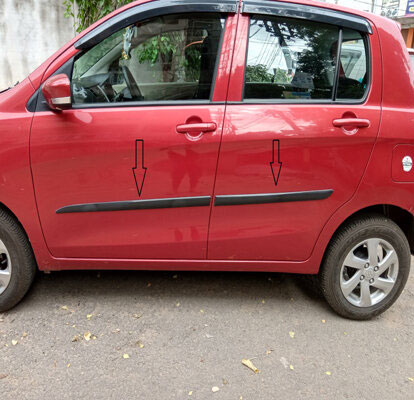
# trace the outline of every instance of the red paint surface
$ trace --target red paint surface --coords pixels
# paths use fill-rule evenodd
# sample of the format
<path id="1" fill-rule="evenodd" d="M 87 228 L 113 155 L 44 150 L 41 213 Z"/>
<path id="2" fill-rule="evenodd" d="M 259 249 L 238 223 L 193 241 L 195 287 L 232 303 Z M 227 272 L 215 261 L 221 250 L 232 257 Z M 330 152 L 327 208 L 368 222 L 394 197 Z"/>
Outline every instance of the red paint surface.
<path id="1" fill-rule="evenodd" d="M 248 25 L 248 17 L 241 15 L 228 17 L 212 105 L 110 108 L 66 111 L 56 114 L 52 112 L 30 113 L 25 108 L 28 100 L 44 81 L 78 51 L 72 46 L 77 39 L 123 9 L 118 10 L 81 34 L 51 57 L 22 83 L 0 96 L 0 201 L 14 213 L 28 234 L 40 269 L 66 269 L 75 268 L 253 270 L 317 273 L 325 249 L 334 232 L 347 217 L 366 207 L 378 204 L 393 205 L 414 214 L 413 181 L 400 181 L 399 161 L 401 145 L 408 151 L 414 146 L 413 127 L 414 77 L 400 31 L 394 22 L 381 17 L 321 2 L 320 7 L 345 11 L 368 18 L 374 31 L 370 36 L 372 80 L 370 93 L 365 103 L 360 105 L 224 104 L 241 101 Z M 332 197 L 322 201 L 254 205 L 70 214 L 55 214 L 58 208 L 73 204 L 124 200 L 302 191 L 333 188 Z M 144 140 L 146 177 L 140 197 L 134 181 L 135 145 L 137 139 Z M 178 133 L 176 127 L 196 120 L 200 123 L 215 123 L 218 129 L 203 134 L 198 140 L 189 140 L 188 134 Z M 332 121 L 347 117 L 351 113 L 371 124 L 350 134 L 333 125 Z M 270 164 L 273 155 L 272 143 L 277 139 L 280 144 L 280 176 L 276 187 Z M 319 3 L 302 0 L 295 3 L 314 5 Z M 139 6 L 139 1 L 123 8 Z"/>
<path id="2" fill-rule="evenodd" d="M 32 127 L 31 154 L 35 190 L 39 212 L 47 244 L 54 257 L 139 258 L 205 258 L 208 224 L 210 211 L 208 207 L 197 207 L 115 212 L 55 214 L 59 208 L 73 204 L 145 199 L 156 199 L 197 196 L 211 196 L 214 182 L 218 152 L 224 115 L 224 105 L 205 106 L 133 107 L 70 110 L 56 115 L 50 111 L 37 114 Z M 196 141 L 176 131 L 176 125 L 185 124 L 190 116 L 196 116 L 205 123 L 213 121 L 218 125 L 215 131 L 205 133 Z M 138 138 L 144 141 L 144 165 L 147 169 L 141 195 L 138 194 L 132 169 L 135 165 L 135 143 Z"/>
<path id="3" fill-rule="evenodd" d="M 381 91 L 381 67 L 379 63 L 373 65 L 371 91 L 364 105 L 248 104 L 229 105 L 227 109 L 214 195 L 290 192 L 333 189 L 334 195 L 323 201 L 295 202 L 241 206 L 218 207 L 214 207 L 211 220 L 208 255 L 210 259 L 267 260 L 305 260 L 309 258 L 318 236 L 329 217 L 355 193 L 367 163 L 378 133 L 380 117 Z M 243 15 L 239 21 L 239 26 L 229 92 L 232 96 L 231 101 L 241 101 L 249 18 Z M 335 127 L 334 121 L 343 118 L 344 113 L 353 113 L 357 118 L 368 120 L 371 126 L 344 132 L 342 127 Z M 282 166 L 276 187 L 269 164 L 273 156 L 272 139 L 278 139 L 280 143 L 280 159 Z M 378 42 L 372 37 L 372 51 L 379 51 Z"/>

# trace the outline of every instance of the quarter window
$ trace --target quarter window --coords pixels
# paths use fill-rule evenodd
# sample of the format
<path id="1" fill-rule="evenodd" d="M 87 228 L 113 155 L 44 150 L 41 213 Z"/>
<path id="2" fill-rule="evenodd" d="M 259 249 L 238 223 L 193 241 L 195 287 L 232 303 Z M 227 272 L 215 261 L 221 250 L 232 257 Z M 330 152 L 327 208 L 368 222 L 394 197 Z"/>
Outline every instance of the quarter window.
<path id="1" fill-rule="evenodd" d="M 367 82 L 366 48 L 364 39 L 359 32 L 347 29 L 342 30 L 338 27 L 333 25 L 290 18 L 253 16 L 250 20 L 249 38 L 245 76 L 244 99 L 274 99 L 280 101 L 298 101 L 346 99 L 362 99 L 365 93 Z M 338 52 L 338 44 L 342 37 L 340 52 Z"/>
<path id="2" fill-rule="evenodd" d="M 340 61 L 337 98 L 340 99 L 360 99 L 364 97 L 367 85 L 367 62 L 365 41 L 359 32 L 347 29 L 343 29 L 342 34 L 342 41 L 340 59 Z"/>
<path id="3" fill-rule="evenodd" d="M 170 15 L 141 21 L 113 34 L 75 60 L 72 80 L 74 104 L 109 103 L 144 101 L 156 101 L 209 100 L 218 57 L 220 40 L 226 20 L 219 14 L 202 14 Z"/>

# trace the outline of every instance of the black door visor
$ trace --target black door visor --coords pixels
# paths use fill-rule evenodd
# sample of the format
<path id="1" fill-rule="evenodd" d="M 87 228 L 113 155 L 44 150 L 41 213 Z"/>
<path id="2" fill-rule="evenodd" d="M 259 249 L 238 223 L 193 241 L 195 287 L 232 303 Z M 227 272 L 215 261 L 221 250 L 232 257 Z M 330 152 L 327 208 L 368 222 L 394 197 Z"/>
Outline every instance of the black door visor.
<path id="1" fill-rule="evenodd" d="M 362 32 L 373 34 L 370 23 L 364 18 L 357 15 L 321 7 L 292 3 L 264 0 L 243 0 L 242 13 L 249 14 L 270 15 L 280 17 L 287 17 L 301 19 L 305 19 L 309 21 L 321 22 L 352 29 Z"/>
<path id="2" fill-rule="evenodd" d="M 132 7 L 102 23 L 79 39 L 74 45 L 76 49 L 86 50 L 94 46 L 112 34 L 134 23 L 154 17 L 163 15 L 201 12 L 238 13 L 238 0 L 202 0 L 198 1 L 194 0 L 155 0 Z M 289 3 L 265 0 L 243 0 L 242 13 L 253 14 L 261 14 L 296 18 L 328 23 L 372 34 L 372 29 L 370 23 L 364 18 L 353 14 L 321 7 L 311 6 L 301 4 Z"/>
<path id="3" fill-rule="evenodd" d="M 137 5 L 132 7 L 109 19 L 86 34 L 74 44 L 75 48 L 85 50 L 92 47 L 119 30 L 125 28 L 134 23 L 154 17 L 171 14 L 195 13 L 200 12 L 231 13 L 237 13 L 238 7 L 238 0 L 203 0 L 199 1 L 191 0 L 156 0 L 150 2 Z"/>

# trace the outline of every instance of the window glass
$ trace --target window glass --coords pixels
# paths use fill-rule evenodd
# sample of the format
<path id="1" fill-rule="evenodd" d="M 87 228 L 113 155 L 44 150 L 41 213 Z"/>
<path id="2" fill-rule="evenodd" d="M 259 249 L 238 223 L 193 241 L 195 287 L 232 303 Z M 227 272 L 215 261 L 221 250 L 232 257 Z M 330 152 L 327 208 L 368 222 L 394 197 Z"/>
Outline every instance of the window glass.
<path id="1" fill-rule="evenodd" d="M 341 49 L 338 85 L 337 98 L 340 99 L 363 99 L 367 86 L 367 61 L 365 41 L 359 32 L 347 29 L 343 29 L 343 36 Z"/>
<path id="2" fill-rule="evenodd" d="M 409 56 L 412 68 L 413 66 L 414 68 L 414 53 L 409 52 Z"/>
<path id="3" fill-rule="evenodd" d="M 244 95 L 244 99 L 301 99 L 305 100 L 316 99 L 331 99 L 335 74 L 335 60 L 337 52 L 339 33 L 338 27 L 321 23 L 287 18 L 258 16 L 250 18 L 250 26 Z"/>
<path id="4" fill-rule="evenodd" d="M 188 100 L 195 99 L 207 101 L 210 97 L 221 36 L 226 20 L 219 14 L 204 14 L 171 15 L 149 19 L 130 26 L 112 35 L 75 60 L 72 80 L 74 104 L 84 104 L 110 102 Z"/>

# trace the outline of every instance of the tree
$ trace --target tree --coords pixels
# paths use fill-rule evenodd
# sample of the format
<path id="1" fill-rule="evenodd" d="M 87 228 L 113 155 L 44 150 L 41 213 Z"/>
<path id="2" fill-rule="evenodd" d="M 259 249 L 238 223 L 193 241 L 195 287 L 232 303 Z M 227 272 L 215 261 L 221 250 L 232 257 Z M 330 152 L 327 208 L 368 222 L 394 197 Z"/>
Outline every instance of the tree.
<path id="1" fill-rule="evenodd" d="M 273 75 L 267 72 L 267 70 L 266 66 L 261 64 L 256 64 L 258 65 L 247 65 L 246 68 L 246 81 L 249 82 L 260 82 L 264 83 L 266 82 L 270 83 L 274 79 Z"/>
<path id="2" fill-rule="evenodd" d="M 101 18 L 118 8 L 134 1 L 135 0 L 64 0 L 63 3 L 65 7 L 65 17 L 69 18 L 70 17 L 74 18 L 74 26 L 77 32 L 81 32 L 89 26 Z"/>

